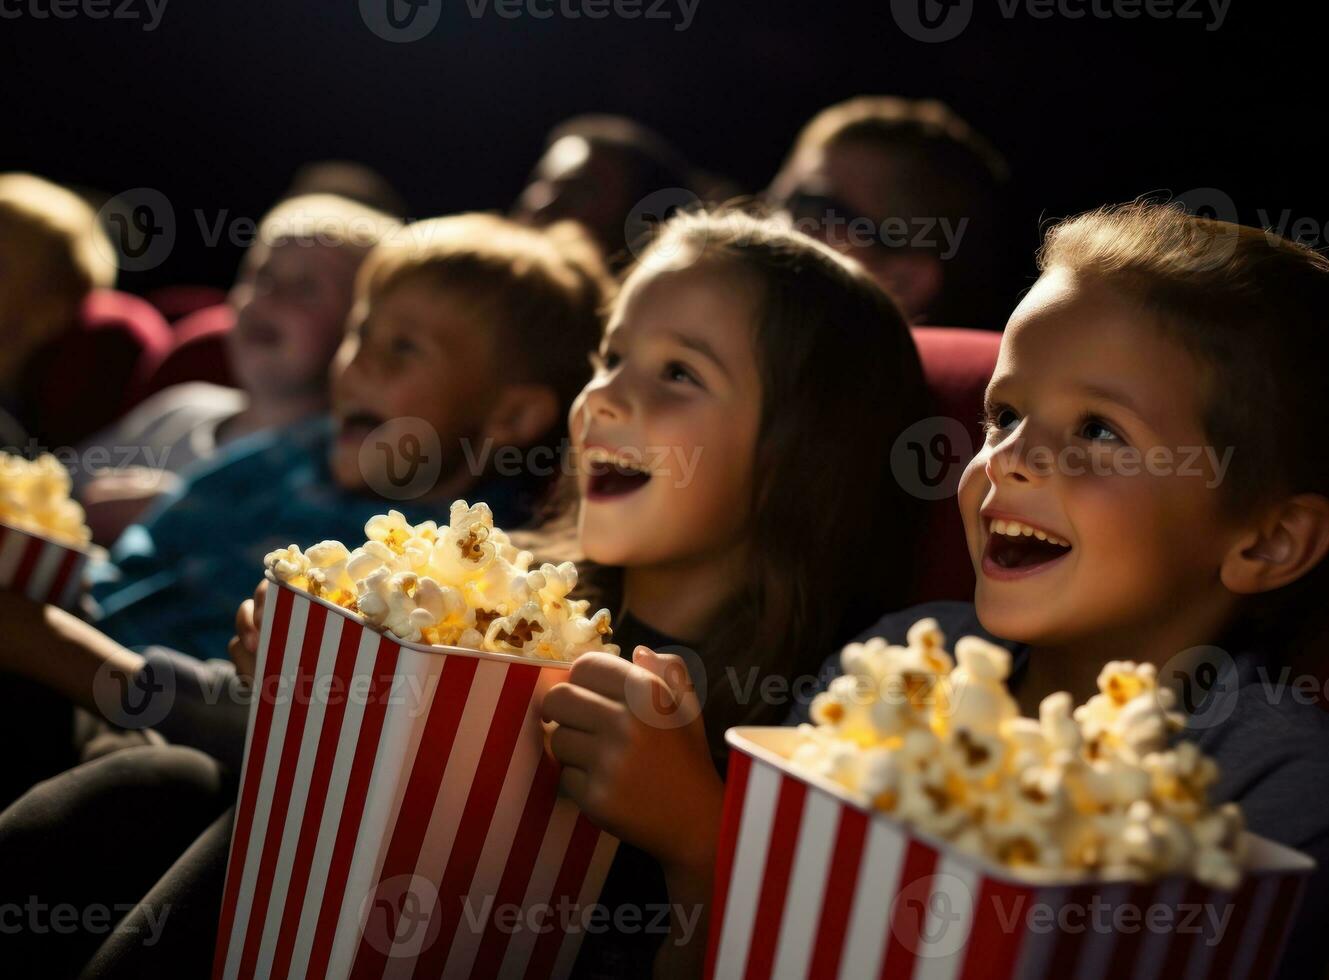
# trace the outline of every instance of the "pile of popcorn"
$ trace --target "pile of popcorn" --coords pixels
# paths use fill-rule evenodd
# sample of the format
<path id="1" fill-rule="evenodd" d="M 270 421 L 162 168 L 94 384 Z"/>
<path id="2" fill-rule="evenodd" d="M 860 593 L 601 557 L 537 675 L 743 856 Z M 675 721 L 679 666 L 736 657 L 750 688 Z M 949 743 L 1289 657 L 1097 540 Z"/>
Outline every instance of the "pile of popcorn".
<path id="1" fill-rule="evenodd" d="M 373 518 L 365 525 L 366 543 L 352 551 L 339 541 L 324 541 L 303 551 L 296 545 L 267 554 L 264 564 L 278 580 L 361 615 L 371 624 L 403 640 L 525 656 L 542 660 L 571 661 L 584 652 L 603 651 L 616 654 L 608 609 L 588 615 L 589 602 L 567 598 L 578 580 L 573 562 L 531 568 L 534 556 L 513 546 L 507 534 L 494 526 L 489 506 L 458 500 L 451 505 L 448 525 L 441 527 L 431 520 L 412 527 L 398 510 Z"/>
<path id="2" fill-rule="evenodd" d="M 0 522 L 45 536 L 74 547 L 86 547 L 91 539 L 91 533 L 85 522 L 84 509 L 70 497 L 71 483 L 67 470 L 53 455 L 45 454 L 32 461 L 7 453 L 0 453 Z"/>
<path id="3" fill-rule="evenodd" d="M 1041 701 L 1038 720 L 1022 717 L 1005 684 L 1011 665 L 1009 651 L 972 636 L 957 641 L 954 664 L 935 620 L 925 619 L 912 626 L 905 646 L 893 646 L 878 638 L 843 649 L 843 672 L 811 704 L 812 725 L 801 725 L 799 744 L 790 760 L 795 768 L 835 781 L 868 805 L 922 831 L 945 838 L 957 848 L 996 861 L 1032 881 L 1095 879 L 1140 881 L 1181 873 L 1213 887 L 1232 888 L 1239 882 L 1244 861 L 1242 815 L 1236 804 L 1210 807 L 1206 793 L 1217 777 L 1216 764 L 1188 741 L 1169 749 L 1169 735 L 1182 727 L 1171 690 L 1159 687 L 1153 665 L 1110 661 L 1098 675 L 1098 693 L 1073 711 L 1070 694 L 1056 692 Z"/>

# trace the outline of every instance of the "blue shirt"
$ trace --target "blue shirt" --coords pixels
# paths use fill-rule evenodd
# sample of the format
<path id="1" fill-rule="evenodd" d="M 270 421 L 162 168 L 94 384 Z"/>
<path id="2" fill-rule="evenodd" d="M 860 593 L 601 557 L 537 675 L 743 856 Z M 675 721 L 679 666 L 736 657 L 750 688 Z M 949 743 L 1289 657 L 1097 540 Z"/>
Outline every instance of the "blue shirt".
<path id="1" fill-rule="evenodd" d="M 352 547 L 364 540 L 362 531 L 368 519 L 391 508 L 401 509 L 412 523 L 430 519 L 446 522 L 449 501 L 389 502 L 370 494 L 352 493 L 337 486 L 328 465 L 333 433 L 329 418 L 322 417 L 293 426 L 254 434 L 223 449 L 215 458 L 185 472 L 183 485 L 122 535 L 112 548 L 107 562 L 92 569 L 92 596 L 101 610 L 97 625 L 115 640 L 134 649 L 160 644 L 199 658 L 224 658 L 239 604 L 250 596 L 263 574 L 263 558 L 268 552 L 294 543 L 306 547 L 324 539 L 342 540 Z M 527 486 L 512 480 L 490 480 L 473 487 L 467 499 L 489 503 L 498 526 L 517 528 L 529 517 Z"/>

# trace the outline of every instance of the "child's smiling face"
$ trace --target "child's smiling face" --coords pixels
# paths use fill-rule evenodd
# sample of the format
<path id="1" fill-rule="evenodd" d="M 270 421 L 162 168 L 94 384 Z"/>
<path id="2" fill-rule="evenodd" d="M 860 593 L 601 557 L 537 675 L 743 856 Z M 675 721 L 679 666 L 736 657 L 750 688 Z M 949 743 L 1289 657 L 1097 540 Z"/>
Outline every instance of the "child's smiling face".
<path id="1" fill-rule="evenodd" d="M 752 291 L 723 267 L 701 263 L 679 271 L 643 269 L 630 278 L 602 342 L 595 375 L 572 406 L 570 428 L 579 466 L 581 546 L 588 558 L 607 565 L 644 566 L 703 560 L 735 547 L 744 532 L 751 500 L 753 464 L 763 395 L 754 346 Z"/>
<path id="2" fill-rule="evenodd" d="M 1037 644 L 1065 644 L 1085 637 L 1140 639 L 1182 617 L 1222 609 L 1231 599 L 1219 580 L 1219 569 L 1236 531 L 1224 518 L 1221 500 L 1225 447 L 1212 447 L 1201 422 L 1207 381 L 1199 361 L 1161 329 L 1154 316 L 1107 286 L 1054 268 L 1040 279 L 1014 313 L 1006 329 L 987 399 L 988 439 L 962 477 L 959 497 L 969 550 L 977 575 L 975 601 L 982 624 L 1000 637 Z"/>

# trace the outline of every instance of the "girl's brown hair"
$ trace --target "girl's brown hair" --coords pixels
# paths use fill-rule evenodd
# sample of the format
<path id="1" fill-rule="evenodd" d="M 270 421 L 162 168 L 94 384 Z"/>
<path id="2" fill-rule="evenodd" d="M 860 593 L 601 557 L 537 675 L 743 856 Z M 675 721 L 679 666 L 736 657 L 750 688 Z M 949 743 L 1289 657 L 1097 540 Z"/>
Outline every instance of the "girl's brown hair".
<path id="1" fill-rule="evenodd" d="M 919 503 L 892 478 L 889 457 L 894 442 L 907 425 L 930 414 L 919 358 L 905 320 L 891 300 L 864 272 L 826 247 L 774 221 L 733 212 L 682 215 L 668 222 L 641 259 L 714 263 L 755 285 L 754 345 L 762 383 L 762 410 L 755 459 L 749 549 L 751 569 L 701 645 L 707 673 L 705 717 L 713 748 L 722 750 L 724 728 L 739 724 L 779 723 L 791 707 L 786 699 L 762 700 L 760 680 L 770 674 L 790 680 L 814 674 L 836 645 L 882 611 L 904 605 L 910 592 Z M 621 572 L 582 564 L 584 580 L 600 602 L 616 609 L 621 593 Z M 560 537 L 568 544 L 571 524 L 567 497 L 560 516 L 525 544 L 539 554 Z"/>

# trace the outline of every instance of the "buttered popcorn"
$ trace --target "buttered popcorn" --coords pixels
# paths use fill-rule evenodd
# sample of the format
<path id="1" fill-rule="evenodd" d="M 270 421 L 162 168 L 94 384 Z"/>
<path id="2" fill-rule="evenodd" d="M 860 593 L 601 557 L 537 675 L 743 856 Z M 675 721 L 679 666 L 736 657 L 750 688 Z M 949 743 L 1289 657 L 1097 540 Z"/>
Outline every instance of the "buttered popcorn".
<path id="1" fill-rule="evenodd" d="M 902 647 L 877 638 L 847 646 L 840 656 L 844 673 L 811 703 L 812 725 L 803 725 L 791 762 L 795 767 L 833 781 L 874 808 L 919 829 L 949 839 L 956 847 L 998 861 L 1032 881 L 1085 878 L 1141 881 L 1168 874 L 1186 874 L 1214 887 L 1232 888 L 1239 882 L 1243 863 L 1242 816 L 1235 803 L 1212 808 L 1206 797 L 1218 774 L 1215 764 L 1188 741 L 1169 748 L 1169 736 L 1181 727 L 1171 690 L 1159 687 L 1155 667 L 1122 661 L 1107 663 L 1096 680 L 1099 692 L 1078 708 L 1064 691 L 1043 699 L 1038 719 L 1022 718 L 1005 684 L 1012 664 L 1007 650 L 972 636 L 957 641 L 953 664 L 935 619 L 915 623 Z"/>
<path id="2" fill-rule="evenodd" d="M 604 609 L 589 615 L 589 602 L 567 598 L 577 583 L 577 570 L 571 561 L 532 568 L 533 555 L 514 546 L 505 532 L 494 526 L 488 505 L 454 501 L 447 525 L 440 527 L 432 521 L 413 526 L 397 510 L 372 518 L 365 527 L 367 542 L 352 551 L 338 541 L 324 541 L 303 551 L 296 545 L 267 554 L 264 564 L 278 580 L 364 616 L 372 624 L 406 641 L 505 653 L 546 660 L 569 661 L 587 651 L 619 652 L 611 640 L 610 613 Z"/>
<path id="3" fill-rule="evenodd" d="M 89 545 L 91 533 L 85 522 L 85 510 L 70 496 L 71 482 L 67 470 L 53 455 L 45 454 L 32 461 L 8 453 L 0 453 L 0 522 L 49 537 L 64 544 L 80 547 Z"/>

